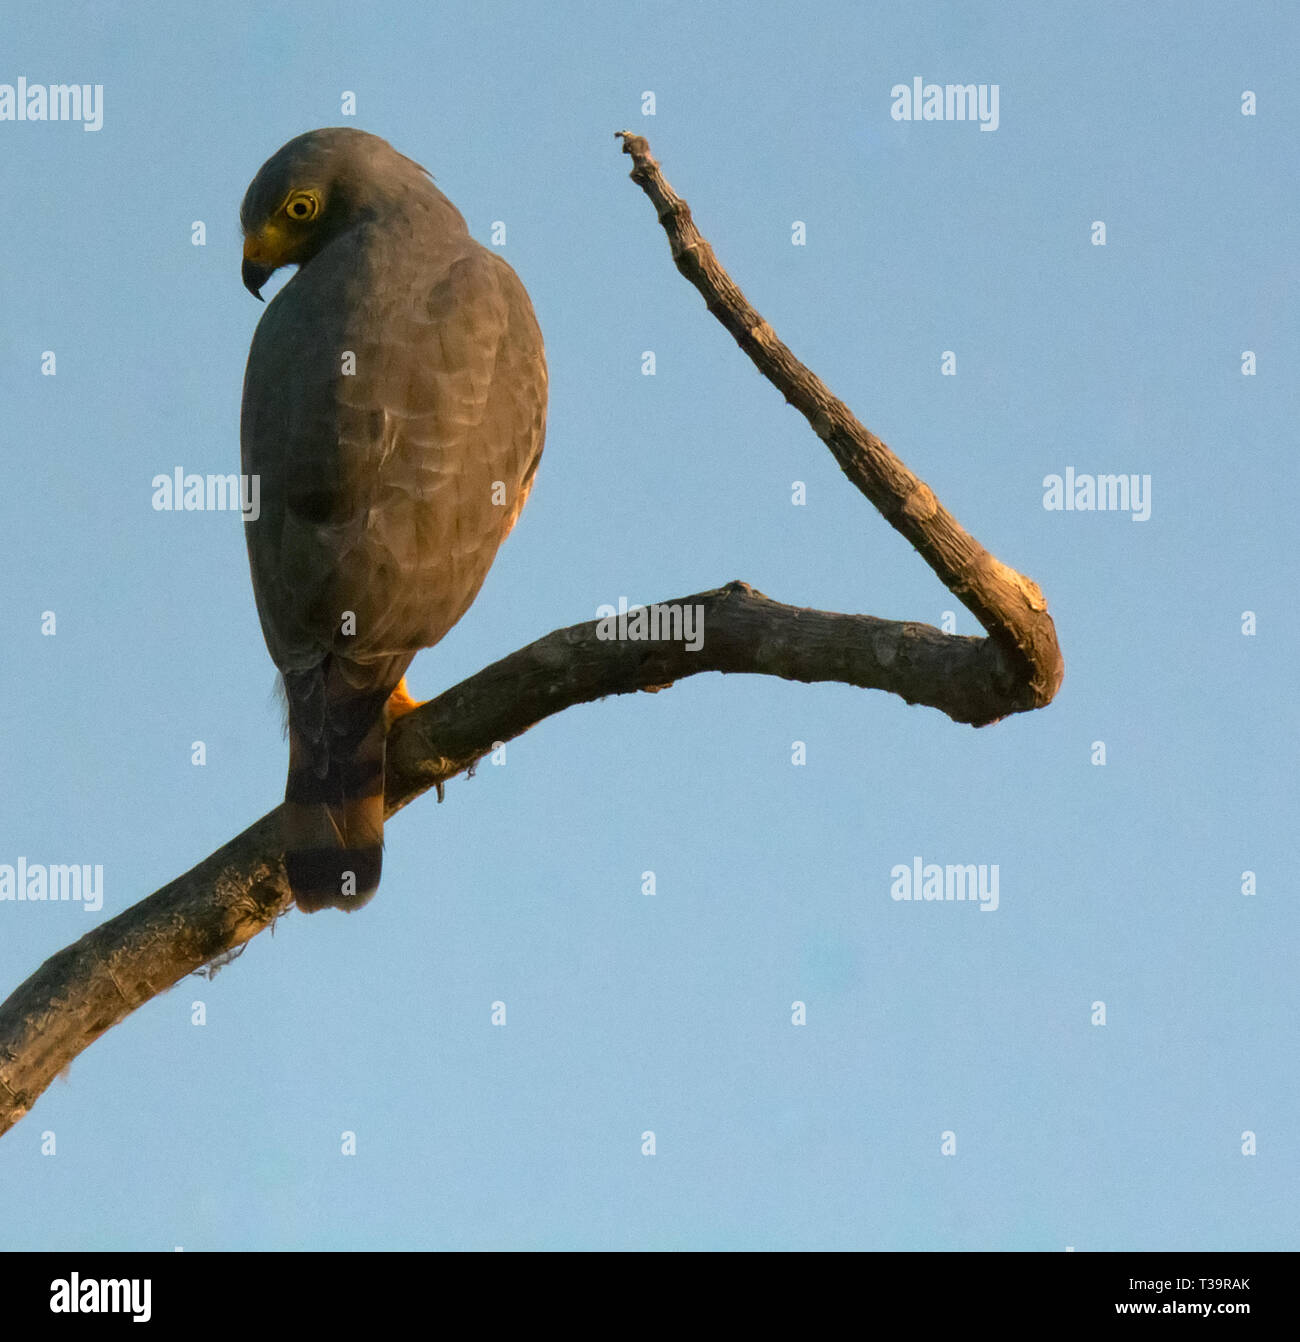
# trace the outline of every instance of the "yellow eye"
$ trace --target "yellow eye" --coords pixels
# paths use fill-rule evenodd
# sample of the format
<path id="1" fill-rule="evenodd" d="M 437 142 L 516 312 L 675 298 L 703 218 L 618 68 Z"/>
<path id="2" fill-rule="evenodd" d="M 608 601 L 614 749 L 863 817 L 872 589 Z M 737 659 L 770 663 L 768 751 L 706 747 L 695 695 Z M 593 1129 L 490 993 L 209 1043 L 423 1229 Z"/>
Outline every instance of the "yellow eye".
<path id="1" fill-rule="evenodd" d="M 294 192 L 286 201 L 283 207 L 284 213 L 292 220 L 296 222 L 305 222 L 315 218 L 319 211 L 319 200 L 314 194 L 303 192 Z"/>

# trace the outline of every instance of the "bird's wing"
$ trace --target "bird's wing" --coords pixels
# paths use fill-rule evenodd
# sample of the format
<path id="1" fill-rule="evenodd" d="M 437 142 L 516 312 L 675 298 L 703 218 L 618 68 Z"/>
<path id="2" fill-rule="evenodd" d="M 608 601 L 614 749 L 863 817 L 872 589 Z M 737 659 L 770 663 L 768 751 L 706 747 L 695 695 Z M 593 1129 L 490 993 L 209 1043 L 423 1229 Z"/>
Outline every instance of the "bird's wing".
<path id="1" fill-rule="evenodd" d="M 547 379 L 541 336 L 524 288 L 508 264 L 464 234 L 395 246 L 374 231 L 359 230 L 322 250 L 271 302 L 254 338 L 245 379 L 241 432 L 244 471 L 261 476 L 261 517 L 246 528 L 258 609 L 273 658 L 285 673 L 314 669 L 331 653 L 358 690 L 395 684 L 416 649 L 438 642 L 470 605 L 526 497 L 544 441 Z"/>

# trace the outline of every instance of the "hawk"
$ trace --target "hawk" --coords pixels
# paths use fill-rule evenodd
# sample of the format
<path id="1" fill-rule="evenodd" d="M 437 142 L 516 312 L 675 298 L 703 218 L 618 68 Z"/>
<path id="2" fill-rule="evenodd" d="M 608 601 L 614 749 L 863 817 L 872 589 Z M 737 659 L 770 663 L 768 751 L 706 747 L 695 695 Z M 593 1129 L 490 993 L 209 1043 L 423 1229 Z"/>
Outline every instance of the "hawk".
<path id="1" fill-rule="evenodd" d="M 392 718 L 413 707 L 403 677 L 417 650 L 437 644 L 469 608 L 532 486 L 544 443 L 548 380 L 542 338 L 525 288 L 506 261 L 470 238 L 465 221 L 423 168 L 376 136 L 349 127 L 311 131 L 288 142 L 260 168 L 242 202 L 243 283 L 256 296 L 276 268 L 295 263 L 298 271 L 268 305 L 253 336 L 244 381 L 241 420 L 242 470 L 260 478 L 261 514 L 245 528 L 255 599 L 268 650 L 283 679 L 288 715 L 289 763 L 282 823 L 286 870 L 299 909 L 358 908 L 374 895 L 381 872 L 385 735 Z"/>

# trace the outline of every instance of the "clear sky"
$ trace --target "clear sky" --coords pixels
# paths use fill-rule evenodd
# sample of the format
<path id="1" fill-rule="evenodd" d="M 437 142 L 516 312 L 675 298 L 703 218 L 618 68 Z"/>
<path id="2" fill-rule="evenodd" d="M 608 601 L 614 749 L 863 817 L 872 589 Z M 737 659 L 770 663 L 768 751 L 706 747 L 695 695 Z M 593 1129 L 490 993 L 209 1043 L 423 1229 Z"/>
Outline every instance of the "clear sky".
<path id="1" fill-rule="evenodd" d="M 287 138 L 322 124 L 361 126 L 427 165 L 485 243 L 498 220 L 545 332 L 551 376 L 549 435 L 535 493 L 474 607 L 410 677 L 421 698 L 605 602 L 666 600 L 740 578 L 791 604 L 979 628 L 864 499 L 683 282 L 613 132 L 642 132 L 726 266 L 775 329 L 998 557 L 1043 585 L 1068 666 L 1055 704 L 978 731 L 875 692 L 715 674 L 565 712 L 389 824 L 383 887 L 363 913 L 290 914 L 213 979 L 186 978 L 93 1044 L 0 1145 L 0 1248 L 561 1248 L 1280 1249 L 1297 1247 L 1296 566 L 1298 264 L 1296 10 L 1275 5 L 460 4 L 31 4 L 0 16 L 0 84 L 102 84 L 102 127 L 0 119 L 0 446 L 5 575 L 0 585 L 0 862 L 103 864 L 104 909 L 0 901 L 0 997 L 56 950 L 178 875 L 279 801 L 287 761 L 237 513 L 155 511 L 154 475 L 238 471 L 239 386 L 259 306 L 240 285 L 237 204 L 259 165 Z M 917 859 L 997 867 L 999 907 L 891 899 L 891 869 Z M 1044 509 L 1044 478 L 1067 471 L 1150 477 L 1150 515 Z M 892 88 L 914 80 L 998 87 L 998 124 L 892 118 Z"/>

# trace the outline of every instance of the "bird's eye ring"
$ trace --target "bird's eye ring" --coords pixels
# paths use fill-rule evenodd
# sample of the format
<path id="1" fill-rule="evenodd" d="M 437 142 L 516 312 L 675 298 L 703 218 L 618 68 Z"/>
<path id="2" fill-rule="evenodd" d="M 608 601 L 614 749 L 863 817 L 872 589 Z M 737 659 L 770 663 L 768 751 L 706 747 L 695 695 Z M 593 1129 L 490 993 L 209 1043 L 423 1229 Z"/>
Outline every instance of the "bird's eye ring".
<path id="1" fill-rule="evenodd" d="M 307 193 L 295 193 L 289 197 L 283 208 L 286 215 L 295 222 L 304 222 L 314 218 L 319 211 L 319 202 L 315 196 Z"/>

